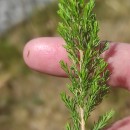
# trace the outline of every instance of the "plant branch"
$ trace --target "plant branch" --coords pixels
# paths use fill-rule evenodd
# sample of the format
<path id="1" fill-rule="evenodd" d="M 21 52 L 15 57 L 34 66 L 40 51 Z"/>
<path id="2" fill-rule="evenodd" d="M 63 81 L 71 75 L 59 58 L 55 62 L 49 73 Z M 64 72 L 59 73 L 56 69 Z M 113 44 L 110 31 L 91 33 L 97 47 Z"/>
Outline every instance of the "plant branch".
<path id="1" fill-rule="evenodd" d="M 81 130 L 85 130 L 85 126 L 84 113 L 84 107 L 83 109 L 80 105 L 80 112 L 81 124 L 80 123 L 81 127 Z M 82 69 L 83 55 L 83 51 L 81 50 L 79 50 L 80 60 L 80 73 Z M 79 76 L 80 80 L 80 84 L 82 84 L 82 78 L 80 77 Z M 81 93 L 79 94 L 82 94 L 82 90 Z M 82 89 L 82 86 L 81 87 Z"/>
<path id="2" fill-rule="evenodd" d="M 95 4 L 95 0 L 88 0 L 88 2 L 85 1 L 87 0 L 59 0 L 59 9 L 58 13 L 61 18 L 62 18 L 62 22 L 59 23 L 58 30 L 60 34 L 64 39 L 66 41 L 66 45 L 64 46 L 68 54 L 68 56 L 72 64 L 71 66 L 67 65 L 64 61 L 60 62 L 61 64 L 62 69 L 65 71 L 69 78 L 71 82 L 68 87 L 69 91 L 74 95 L 70 96 L 65 93 L 64 92 L 61 96 L 67 108 L 69 109 L 72 120 L 72 123 L 68 123 L 66 130 L 84 130 L 88 129 L 87 125 L 86 125 L 91 112 L 102 102 L 103 98 L 108 92 L 109 87 L 107 86 L 106 81 L 108 80 L 109 72 L 106 70 L 107 64 L 102 58 L 100 58 L 99 50 L 97 50 L 97 46 L 99 46 L 100 40 L 98 36 L 99 28 L 98 23 L 96 20 L 96 16 L 93 11 Z M 94 125 L 93 130 L 98 130 L 102 127 L 103 128 L 107 123 L 111 116 L 110 117 L 108 113 L 96 123 Z M 103 50 L 104 51 L 106 50 L 108 46 L 106 45 Z"/>
<path id="3" fill-rule="evenodd" d="M 84 109 L 80 107 L 80 111 L 81 121 L 81 130 L 85 130 L 85 126 L 84 113 Z"/>

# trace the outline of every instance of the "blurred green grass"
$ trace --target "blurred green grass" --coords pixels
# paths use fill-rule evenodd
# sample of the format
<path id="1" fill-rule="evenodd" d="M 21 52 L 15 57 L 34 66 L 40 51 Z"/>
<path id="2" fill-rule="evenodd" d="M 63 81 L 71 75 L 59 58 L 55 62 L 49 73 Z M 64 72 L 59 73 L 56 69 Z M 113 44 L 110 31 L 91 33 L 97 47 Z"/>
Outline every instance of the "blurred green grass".
<path id="1" fill-rule="evenodd" d="M 50 76 L 38 73 L 31 70 L 24 64 L 22 56 L 22 51 L 26 42 L 32 39 L 37 37 L 48 36 L 58 36 L 56 31 L 59 18 L 56 12 L 58 8 L 57 3 L 53 3 L 43 9 L 37 10 L 33 12 L 31 17 L 24 22 L 16 26 L 11 29 L 5 34 L 1 36 L 0 41 L 0 129 L 3 130 L 60 130 L 64 128 L 64 125 L 67 119 L 69 119 L 68 112 L 59 98 L 59 92 L 66 90 L 65 84 L 69 80 Z M 130 2 L 126 0 L 122 1 L 123 0 L 110 0 L 109 2 L 106 0 L 97 0 L 95 11 L 100 24 L 100 34 L 101 40 L 119 41 L 126 42 L 130 42 L 130 36 L 129 38 L 130 30 L 130 18 L 129 16 Z M 108 97 L 96 111 L 92 116 L 90 122 L 90 127 L 93 119 L 97 119 L 99 114 L 104 112 L 112 108 L 116 109 L 116 114 L 113 121 L 130 114 L 129 110 L 130 108 L 129 93 L 124 90 L 111 89 L 111 93 Z"/>

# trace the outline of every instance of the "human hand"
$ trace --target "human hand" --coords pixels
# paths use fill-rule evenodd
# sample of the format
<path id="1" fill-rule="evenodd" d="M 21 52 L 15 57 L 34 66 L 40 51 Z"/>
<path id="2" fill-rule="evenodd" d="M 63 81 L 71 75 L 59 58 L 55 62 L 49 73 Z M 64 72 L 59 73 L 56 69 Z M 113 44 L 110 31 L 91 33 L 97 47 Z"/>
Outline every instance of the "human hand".
<path id="1" fill-rule="evenodd" d="M 40 72 L 48 74 L 62 77 L 66 77 L 66 76 L 65 72 L 61 69 L 59 62 L 61 60 L 63 60 L 69 64 L 71 64 L 68 58 L 66 51 L 63 47 L 63 46 L 65 43 L 65 42 L 62 38 L 58 37 L 52 37 L 54 38 L 47 37 L 45 38 L 38 38 L 31 41 L 25 46 L 23 54 L 26 64 L 31 68 Z M 109 49 L 102 54 L 101 53 L 101 57 L 105 59 L 105 60 L 108 64 L 108 69 L 110 70 L 111 74 L 109 78 L 108 84 L 113 87 L 121 87 L 125 89 L 130 90 L 130 79 L 129 81 L 130 73 L 130 45 L 125 43 L 117 43 L 119 44 L 114 43 L 110 43 L 110 45 Z M 109 128 L 106 130 L 130 130 L 130 116 L 119 121 L 114 124 Z"/>

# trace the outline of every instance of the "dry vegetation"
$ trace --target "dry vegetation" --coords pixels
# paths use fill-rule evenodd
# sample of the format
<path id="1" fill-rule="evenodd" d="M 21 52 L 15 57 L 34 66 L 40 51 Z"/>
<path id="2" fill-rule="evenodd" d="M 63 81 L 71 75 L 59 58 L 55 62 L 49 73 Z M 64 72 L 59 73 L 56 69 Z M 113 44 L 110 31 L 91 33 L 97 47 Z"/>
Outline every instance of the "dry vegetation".
<path id="1" fill-rule="evenodd" d="M 11 29 L 8 33 L 3 35 L 0 39 L 0 129 L 3 130 L 62 130 L 67 119 L 69 119 L 68 113 L 65 108 L 59 97 L 59 93 L 65 89 L 65 83 L 69 80 L 45 75 L 32 71 L 26 67 L 23 61 L 22 56 L 22 51 L 24 46 L 27 41 L 33 38 L 41 36 L 57 36 L 56 30 L 59 19 L 56 13 L 57 9 L 57 3 L 48 6 L 44 9 L 35 11 L 29 19 L 21 24 Z M 130 42 L 130 19 L 129 15 L 130 3 L 128 0 L 103 0 L 97 0 L 97 5 L 95 10 L 99 21 L 101 30 L 100 33 L 101 40 L 119 41 L 126 42 Z M 130 114 L 130 108 L 129 93 L 124 90 L 113 89 L 111 93 L 108 97 L 103 103 L 95 114 L 93 114 L 91 119 L 97 119 L 99 113 L 101 113 L 107 110 L 112 107 L 116 109 L 116 114 L 113 121 Z"/>

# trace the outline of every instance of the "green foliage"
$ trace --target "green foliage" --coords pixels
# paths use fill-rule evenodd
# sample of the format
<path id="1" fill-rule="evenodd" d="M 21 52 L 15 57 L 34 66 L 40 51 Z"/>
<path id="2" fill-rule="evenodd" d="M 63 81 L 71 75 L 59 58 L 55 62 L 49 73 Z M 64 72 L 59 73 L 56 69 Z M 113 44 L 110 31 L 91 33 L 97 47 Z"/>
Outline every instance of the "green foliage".
<path id="1" fill-rule="evenodd" d="M 95 107 L 101 103 L 103 99 L 103 97 L 108 93 L 109 87 L 105 84 L 108 79 L 108 74 L 109 74 L 108 70 L 104 71 L 107 65 L 104 61 L 104 60 L 100 58 L 100 53 L 106 49 L 107 49 L 107 43 L 105 48 L 103 49 L 98 49 L 100 45 L 100 40 L 98 36 L 99 29 L 95 14 L 94 15 L 93 10 L 95 5 L 95 1 L 91 0 L 87 3 L 83 0 L 59 0 L 59 9 L 58 13 L 60 17 L 61 17 L 63 21 L 59 23 L 59 25 L 58 30 L 60 34 L 64 39 L 66 42 L 65 48 L 68 53 L 68 56 L 71 62 L 71 66 L 67 65 L 64 61 L 61 61 L 61 66 L 68 76 L 71 82 L 68 86 L 69 91 L 72 93 L 72 96 L 66 95 L 68 94 L 62 92 L 61 97 L 64 102 L 66 106 L 69 110 L 71 115 L 72 121 L 72 123 L 68 124 L 67 123 L 66 130 L 86 130 L 86 128 L 87 122 L 91 112 L 95 109 Z M 93 130 L 99 130 L 105 126 L 110 118 L 112 117 L 113 113 L 114 112 L 110 112 L 101 117 L 98 122 L 94 124 Z"/>
<path id="2" fill-rule="evenodd" d="M 20 52 L 14 47 L 12 45 L 8 44 L 8 41 L 3 38 L 2 40 L 1 38 L 0 45 L 0 61 L 2 64 L 2 69 L 6 69 L 7 70 L 10 66 L 10 62 L 14 62 L 18 60 L 20 56 Z"/>
<path id="3" fill-rule="evenodd" d="M 93 129 L 91 130 L 101 130 L 105 125 L 106 127 L 107 123 L 112 117 L 114 113 L 114 111 L 112 109 L 111 111 L 100 117 L 98 121 L 95 125 Z"/>

